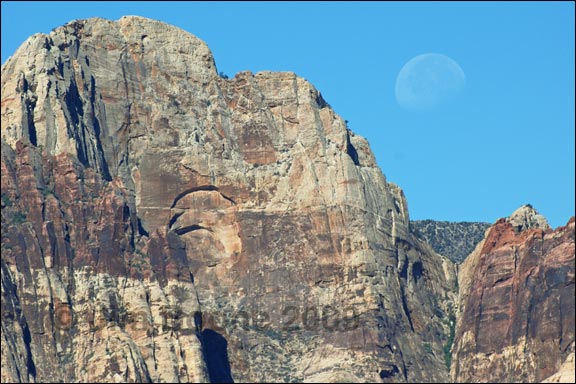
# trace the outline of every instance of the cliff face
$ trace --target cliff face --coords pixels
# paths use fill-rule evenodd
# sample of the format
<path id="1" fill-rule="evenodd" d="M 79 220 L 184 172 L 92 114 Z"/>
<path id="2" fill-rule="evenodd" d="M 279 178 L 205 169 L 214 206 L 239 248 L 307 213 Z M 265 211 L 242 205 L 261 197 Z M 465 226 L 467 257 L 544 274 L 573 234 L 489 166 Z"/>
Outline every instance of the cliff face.
<path id="1" fill-rule="evenodd" d="M 497 221 L 487 232 L 486 237 L 459 268 L 460 293 L 458 322 L 453 350 L 452 379 L 458 382 L 480 381 L 485 382 L 539 382 L 556 373 L 572 352 L 573 363 L 575 320 L 575 282 L 574 278 L 575 262 L 575 222 L 573 217 L 566 226 L 551 230 L 543 217 L 530 206 L 524 206 L 517 210 L 510 218 Z"/>
<path id="2" fill-rule="evenodd" d="M 543 381 L 545 383 L 572 383 L 576 381 L 576 375 L 575 354 L 573 351 L 566 359 L 560 368 L 558 372 Z"/>
<path id="3" fill-rule="evenodd" d="M 410 234 L 408 209 L 401 189 L 387 181 L 376 165 L 366 140 L 353 134 L 309 82 L 290 73 L 240 73 L 230 80 L 219 78 L 209 49 L 203 42 L 177 28 L 139 17 L 125 17 L 116 22 L 94 19 L 71 22 L 47 35 L 37 34 L 28 39 L 2 68 L 2 381 L 168 381 L 445 381 L 448 377 L 443 350 L 449 341 L 456 280 L 454 265 Z"/>

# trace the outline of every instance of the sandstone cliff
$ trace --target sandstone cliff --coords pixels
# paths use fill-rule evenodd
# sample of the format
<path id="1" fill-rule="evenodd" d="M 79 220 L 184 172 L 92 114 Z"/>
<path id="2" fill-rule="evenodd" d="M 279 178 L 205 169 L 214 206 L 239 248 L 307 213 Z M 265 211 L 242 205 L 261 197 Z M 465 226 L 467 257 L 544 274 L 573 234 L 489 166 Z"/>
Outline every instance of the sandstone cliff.
<path id="1" fill-rule="evenodd" d="M 459 382 L 540 382 L 558 371 L 571 352 L 573 361 L 575 325 L 575 222 L 573 217 L 567 225 L 552 231 L 543 217 L 528 205 L 520 208 L 507 219 L 500 219 L 488 230 L 485 238 L 459 268 L 460 293 L 458 321 L 453 349 L 452 380 Z"/>
<path id="2" fill-rule="evenodd" d="M 406 201 L 401 189 L 385 180 L 365 140 L 351 132 L 310 83 L 292 73 L 243 72 L 230 79 L 219 78 L 209 47 L 195 37 L 170 25 L 138 17 L 125 17 L 116 22 L 99 19 L 77 20 L 46 34 L 32 35 L 2 67 L 2 182 L 2 381 L 146 381 L 170 382 L 221 381 L 447 381 L 445 349 L 449 347 L 456 283 L 454 264 L 411 235 Z"/>
<path id="3" fill-rule="evenodd" d="M 558 372 L 543 381 L 545 383 L 572 383 L 576 382 L 576 375 L 575 354 L 573 351 L 566 359 L 560 368 Z"/>

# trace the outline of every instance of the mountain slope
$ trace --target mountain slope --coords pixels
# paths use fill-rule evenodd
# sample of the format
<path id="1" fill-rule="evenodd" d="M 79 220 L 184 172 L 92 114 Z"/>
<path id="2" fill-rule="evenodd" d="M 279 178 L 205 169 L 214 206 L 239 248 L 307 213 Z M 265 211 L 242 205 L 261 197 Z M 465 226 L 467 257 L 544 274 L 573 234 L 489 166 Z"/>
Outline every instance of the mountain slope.
<path id="1" fill-rule="evenodd" d="M 447 257 L 452 261 L 456 263 L 461 263 L 473 251 L 475 247 L 484 237 L 485 231 L 490 227 L 490 223 L 474 222 L 453 222 L 429 220 L 415 220 L 410 222 L 410 226 L 414 233 L 427 242 L 436 252 Z"/>

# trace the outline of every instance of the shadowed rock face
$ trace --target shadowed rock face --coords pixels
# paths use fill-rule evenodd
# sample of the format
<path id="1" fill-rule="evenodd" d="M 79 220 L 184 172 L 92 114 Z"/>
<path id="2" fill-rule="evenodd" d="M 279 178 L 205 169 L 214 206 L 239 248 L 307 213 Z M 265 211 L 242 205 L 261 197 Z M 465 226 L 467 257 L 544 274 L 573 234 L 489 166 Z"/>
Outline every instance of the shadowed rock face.
<path id="1" fill-rule="evenodd" d="M 574 349 L 575 313 L 574 271 L 575 267 L 574 218 L 570 219 L 566 226 L 551 230 L 543 217 L 530 206 L 523 206 L 508 219 L 500 219 L 489 229 L 485 238 L 461 266 L 459 271 L 460 291 L 460 310 L 453 352 L 452 379 L 458 382 L 476 381 L 489 382 L 539 382 L 555 373 Z"/>
<path id="2" fill-rule="evenodd" d="M 28 39 L 2 67 L 2 381 L 156 381 L 160 382 L 223 381 L 445 381 L 448 377 L 442 349 L 448 342 L 456 284 L 454 265 L 410 234 L 407 204 L 401 189 L 385 180 L 365 140 L 353 134 L 309 82 L 291 73 L 240 73 L 228 80 L 218 77 L 210 49 L 197 38 L 172 26 L 139 17 L 125 17 L 116 22 L 99 19 L 80 20 Z"/>

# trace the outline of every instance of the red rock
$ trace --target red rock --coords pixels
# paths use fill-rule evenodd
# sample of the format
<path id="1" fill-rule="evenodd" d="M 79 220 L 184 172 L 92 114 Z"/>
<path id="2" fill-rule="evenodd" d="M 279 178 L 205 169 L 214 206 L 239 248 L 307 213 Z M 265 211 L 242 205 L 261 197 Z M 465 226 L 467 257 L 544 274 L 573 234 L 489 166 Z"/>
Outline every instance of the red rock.
<path id="1" fill-rule="evenodd" d="M 574 318 L 575 314 L 574 285 L 575 252 L 574 241 L 574 217 L 566 226 L 552 229 L 529 228 L 517 233 L 510 219 L 501 219 L 490 228 L 483 242 L 460 268 L 460 279 L 474 279 L 460 293 L 461 313 L 459 317 L 453 353 L 452 376 L 455 381 L 507 382 L 511 381 L 538 382 L 555 373 L 574 347 Z"/>

